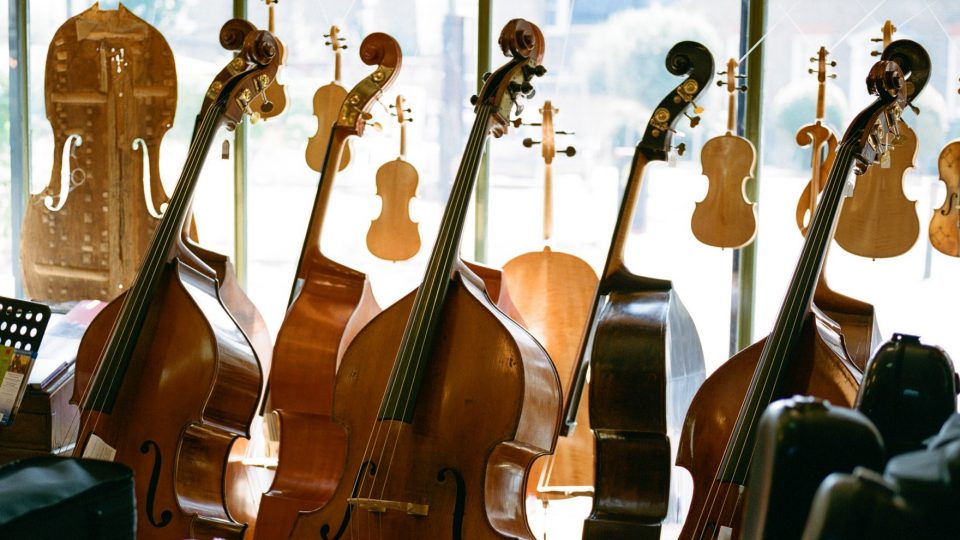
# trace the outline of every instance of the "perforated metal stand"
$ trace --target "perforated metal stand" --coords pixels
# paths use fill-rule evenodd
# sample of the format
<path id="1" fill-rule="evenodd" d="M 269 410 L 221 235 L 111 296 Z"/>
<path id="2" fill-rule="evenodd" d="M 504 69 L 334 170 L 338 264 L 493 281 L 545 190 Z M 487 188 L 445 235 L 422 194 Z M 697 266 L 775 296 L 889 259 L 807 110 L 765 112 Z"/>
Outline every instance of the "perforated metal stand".
<path id="1" fill-rule="evenodd" d="M 8 298 L 0 296 L 0 345 L 11 346 L 18 350 L 34 353 L 38 350 L 43 336 L 51 316 L 51 311 L 49 306 L 43 304 L 22 300 Z"/>

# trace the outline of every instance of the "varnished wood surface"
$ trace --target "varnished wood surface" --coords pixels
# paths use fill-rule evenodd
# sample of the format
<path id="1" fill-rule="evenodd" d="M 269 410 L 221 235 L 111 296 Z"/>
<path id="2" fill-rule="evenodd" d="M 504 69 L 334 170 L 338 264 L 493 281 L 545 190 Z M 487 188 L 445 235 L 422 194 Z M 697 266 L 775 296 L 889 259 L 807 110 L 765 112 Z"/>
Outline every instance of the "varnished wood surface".
<path id="1" fill-rule="evenodd" d="M 735 515 L 733 538 L 740 538 L 739 526 L 747 487 L 717 482 L 716 477 L 727 443 L 731 438 L 734 426 L 765 342 L 765 338 L 738 353 L 718 368 L 701 386 L 689 408 L 681 435 L 677 465 L 686 468 L 694 478 L 693 499 L 680 536 L 682 540 L 700 539 L 695 531 L 706 531 L 704 538 L 716 539 L 718 531 L 709 524 L 730 523 L 730 515 Z M 810 312 L 804 322 L 803 349 L 796 351 L 787 365 L 790 371 L 784 374 L 783 397 L 799 394 L 816 396 L 838 406 L 852 407 L 859 387 L 859 374 L 845 359 L 838 330 L 831 322 Z"/>
<path id="2" fill-rule="evenodd" d="M 946 194 L 943 204 L 933 212 L 929 226 L 929 238 L 932 245 L 940 252 L 953 257 L 960 257 L 960 141 L 952 141 L 943 148 L 938 159 L 938 163 L 940 179 L 946 185 Z"/>
<path id="3" fill-rule="evenodd" d="M 526 253 L 513 258 L 503 266 L 503 280 L 508 285 L 513 303 L 522 316 L 523 325 L 545 348 L 558 372 L 562 391 L 567 392 L 574 372 L 581 338 L 585 328 L 598 282 L 596 274 L 586 262 L 572 255 L 546 249 L 542 251 Z M 531 492 L 557 493 L 562 494 L 567 491 L 591 491 L 593 484 L 593 441 L 589 424 L 588 405 L 585 401 L 578 412 L 581 421 L 573 435 L 559 439 L 554 453 L 538 460 L 531 470 L 527 485 Z"/>
<path id="4" fill-rule="evenodd" d="M 917 136 L 910 127 L 900 120 L 898 124 L 902 140 L 890 150 L 889 167 L 873 166 L 856 182 L 852 196 L 846 199 L 842 205 L 835 235 L 836 242 L 848 252 L 867 258 L 884 258 L 897 256 L 907 252 L 915 243 L 919 236 L 919 220 L 915 202 L 906 198 L 903 192 L 903 179 L 907 170 L 915 166 L 917 150 Z"/>
<path id="5" fill-rule="evenodd" d="M 29 298 L 51 301 L 86 299 L 111 300 L 131 284 L 159 218 L 154 216 L 167 198 L 161 183 L 159 160 L 161 139 L 173 123 L 177 97 L 176 75 L 173 54 L 160 32 L 122 6 L 115 10 L 100 10 L 96 5 L 68 20 L 55 33 L 48 49 L 44 84 L 46 113 L 54 133 L 53 166 L 48 186 L 28 200 L 21 234 L 22 264 L 25 291 Z M 62 177 L 70 184 L 66 194 L 61 188 Z M 83 142 L 77 147 L 73 136 L 80 136 Z"/>
<path id="6" fill-rule="evenodd" d="M 410 220 L 409 209 L 410 201 L 415 197 L 419 180 L 416 168 L 404 159 L 398 158 L 381 165 L 376 174 L 377 194 L 382 202 L 381 213 L 371 224 L 366 237 L 367 246 L 371 253 L 382 259 L 397 261 L 409 259 L 419 252 L 421 243 L 418 224 Z"/>
<path id="7" fill-rule="evenodd" d="M 756 206 L 747 200 L 745 193 L 745 183 L 753 175 L 756 159 L 754 147 L 748 140 L 728 133 L 708 140 L 701 152 L 703 171 L 709 181 L 708 191 L 704 200 L 696 204 L 691 224 L 694 235 L 703 243 L 722 248 L 739 248 L 751 242 L 756 234 Z"/>
<path id="8" fill-rule="evenodd" d="M 84 411 L 81 415 L 76 455 L 82 455 L 92 432 L 117 450 L 115 460 L 131 467 L 139 480 L 136 484 L 138 539 L 185 537 L 211 538 L 216 535 L 228 538 L 242 538 L 243 525 L 232 520 L 224 501 L 224 477 L 231 446 L 238 437 L 249 437 L 248 429 L 261 395 L 262 374 L 252 345 L 221 302 L 213 278 L 176 261 L 168 267 L 167 286 L 162 298 L 154 302 L 135 355 L 145 360 L 131 362 L 125 378 L 139 383 L 122 386 L 112 413 Z M 77 382 L 73 401 L 81 401 L 119 311 L 123 296 L 113 301 L 94 320 L 81 343 L 77 361 Z M 190 362 L 172 363 L 161 359 L 191 358 Z M 168 396 L 178 396 L 179 406 L 168 401 Z M 136 418 L 152 418 L 151 422 L 135 422 Z M 164 523 L 164 515 L 170 518 L 162 528 L 152 525 Z"/>
<path id="9" fill-rule="evenodd" d="M 384 311 L 359 333 L 344 357 L 335 391 L 334 420 L 344 425 L 351 438 L 343 476 L 330 502 L 316 511 L 300 515 L 291 538 L 317 538 L 320 527 L 329 526 L 328 538 L 350 538 L 350 530 L 396 539 L 451 538 L 458 490 L 452 474 L 440 475 L 441 469 L 452 468 L 462 476 L 464 488 L 462 538 L 533 538 L 525 526 L 516 529 L 516 523 L 526 523 L 523 487 L 527 468 L 534 459 L 552 449 L 558 427 L 560 407 L 559 381 L 549 359 L 531 336 L 493 307 L 485 293 L 460 276 L 456 277 L 449 295 L 441 329 L 421 391 L 413 423 L 384 422 L 383 429 L 391 428 L 398 443 L 391 468 L 388 458 L 376 459 L 377 473 L 367 475 L 367 486 L 387 500 L 407 501 L 412 493 L 421 494 L 416 502 L 430 505 L 429 516 L 422 518 L 395 512 L 377 515 L 357 509 L 350 517 L 342 536 L 337 535 L 346 514 L 346 499 L 353 494 L 355 474 L 361 469 L 367 436 L 376 425 L 377 405 L 384 391 L 413 300 L 413 293 Z M 464 418 L 483 418 L 483 423 L 464 423 Z M 547 416 L 534 415 L 534 411 L 547 411 Z"/>

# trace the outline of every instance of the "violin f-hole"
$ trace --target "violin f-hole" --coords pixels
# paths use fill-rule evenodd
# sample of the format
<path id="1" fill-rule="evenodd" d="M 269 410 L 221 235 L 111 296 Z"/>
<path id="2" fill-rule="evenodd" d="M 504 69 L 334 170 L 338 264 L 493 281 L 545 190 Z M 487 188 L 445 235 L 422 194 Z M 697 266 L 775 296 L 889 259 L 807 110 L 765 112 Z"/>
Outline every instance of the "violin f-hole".
<path id="1" fill-rule="evenodd" d="M 150 454 L 151 447 L 155 453 L 153 465 L 147 493 L 146 504 L 146 513 L 148 520 L 153 527 L 158 528 L 162 528 L 168 525 L 171 521 L 173 516 L 171 510 L 163 510 L 160 514 L 160 519 L 158 522 L 154 516 L 154 509 L 155 497 L 158 485 L 161 468 L 161 457 L 159 445 L 154 440 L 147 440 L 142 443 L 140 447 L 140 452 L 144 454 Z"/>
<path id="2" fill-rule="evenodd" d="M 81 176 L 75 183 L 73 176 L 75 171 L 71 168 L 71 158 L 75 156 L 75 148 L 83 144 L 83 139 L 81 135 L 77 134 L 71 134 L 67 138 L 60 152 L 58 162 L 58 166 L 54 169 L 60 172 L 59 193 L 56 199 L 51 195 L 46 195 L 43 200 L 46 208 L 51 211 L 56 212 L 63 208 L 70 192 L 74 186 L 83 183 L 84 179 L 80 170 Z"/>
<path id="3" fill-rule="evenodd" d="M 141 179 L 143 186 L 144 201 L 145 207 L 150 216 L 156 219 L 160 219 L 167 208 L 167 203 L 162 203 L 158 209 L 154 206 L 154 202 L 152 190 L 152 181 L 148 147 L 144 140 L 138 137 L 133 140 L 132 147 L 133 151 L 142 150 L 142 174 Z"/>

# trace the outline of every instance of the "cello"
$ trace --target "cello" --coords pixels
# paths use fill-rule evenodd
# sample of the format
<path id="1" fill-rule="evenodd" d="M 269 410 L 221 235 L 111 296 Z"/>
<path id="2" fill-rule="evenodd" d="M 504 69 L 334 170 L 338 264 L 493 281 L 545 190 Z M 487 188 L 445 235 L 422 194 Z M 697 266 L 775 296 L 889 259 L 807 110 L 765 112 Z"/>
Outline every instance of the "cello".
<path id="1" fill-rule="evenodd" d="M 812 219 L 788 291 L 770 335 L 729 359 L 704 382 L 691 404 L 684 423 L 677 463 L 691 472 L 694 485 L 693 502 L 679 537 L 683 540 L 697 539 L 740 538 L 744 496 L 749 487 L 747 473 L 753 456 L 755 433 L 761 414 L 773 400 L 788 394 L 812 395 L 839 405 L 852 406 L 857 393 L 861 374 L 846 354 L 837 327 L 811 307 L 815 287 L 838 215 L 850 168 L 861 175 L 891 147 L 901 112 L 923 88 L 929 76 L 930 60 L 923 48 L 911 41 L 901 40 L 890 44 L 870 71 L 866 81 L 869 92 L 878 97 L 852 121 L 838 147 L 837 155 Z"/>
<path id="2" fill-rule="evenodd" d="M 586 323 L 598 278 L 589 264 L 574 255 L 552 250 L 547 244 L 542 250 L 518 255 L 504 264 L 502 275 L 521 319 L 517 319 L 545 348 L 560 376 L 561 388 L 568 391 L 581 333 Z M 538 460 L 531 471 L 527 492 L 546 501 L 553 498 L 563 498 L 592 493 L 593 479 L 592 473 L 593 443 L 589 430 L 585 429 L 558 440 L 555 452 Z M 554 118 L 558 111 L 548 99 L 540 110 L 541 122 L 526 124 L 541 127 L 541 141 L 524 138 L 523 145 L 529 148 L 539 144 L 544 166 L 543 237 L 545 244 L 552 238 L 553 210 L 552 163 L 558 153 L 573 157 L 575 150 L 571 145 L 558 152 L 554 136 L 570 134 L 564 131 L 555 131 Z M 582 408 L 580 417 L 587 424 L 587 409 Z"/>
<path id="3" fill-rule="evenodd" d="M 749 140 L 734 134 L 736 117 L 736 91 L 744 92 L 748 88 L 744 85 L 737 86 L 736 79 L 737 60 L 731 58 L 728 62 L 726 71 L 719 74 L 726 75 L 726 88 L 728 95 L 728 120 L 726 133 L 711 139 L 703 146 L 701 153 L 703 172 L 709 180 L 709 188 L 704 200 L 697 203 L 691 219 L 691 228 L 696 238 L 704 244 L 724 248 L 740 248 L 752 242 L 757 233 L 756 204 L 748 201 L 745 192 L 745 184 L 753 175 L 756 164 L 756 151 Z M 718 86 L 724 86 L 724 81 L 717 81 Z"/>
<path id="4" fill-rule="evenodd" d="M 122 462 L 132 468 L 136 477 L 138 538 L 200 537 L 242 538 L 246 526 L 233 520 L 224 500 L 225 471 L 231 446 L 238 438 L 246 437 L 261 394 L 262 371 L 250 341 L 220 299 L 216 273 L 198 260 L 181 239 L 201 165 L 221 124 L 232 130 L 249 110 L 250 102 L 274 80 L 279 60 L 275 43 L 270 33 L 256 30 L 249 22 L 235 19 L 226 23 L 219 34 L 223 47 L 240 52 L 215 78 L 206 93 L 183 172 L 132 286 L 103 310 L 86 331 L 77 355 L 74 400 L 80 407 L 80 428 L 75 455 Z"/>
<path id="5" fill-rule="evenodd" d="M 827 78 L 835 78 L 835 74 L 827 75 L 827 68 L 837 66 L 835 61 L 827 62 L 828 51 L 822 46 L 816 56 L 809 60 L 818 64 L 817 70 L 810 69 L 809 73 L 817 73 L 818 91 L 815 122 L 801 127 L 796 136 L 798 146 L 811 148 L 811 179 L 806 186 L 797 204 L 796 219 L 801 232 L 805 235 L 819 196 L 836 156 L 837 138 L 831 129 L 823 122 L 825 110 L 825 84 Z M 846 350 L 859 370 L 864 370 L 872 352 L 879 345 L 880 337 L 873 305 L 836 292 L 829 285 L 826 278 L 826 261 L 815 288 L 813 303 L 825 314 L 840 326 Z"/>
<path id="6" fill-rule="evenodd" d="M 337 26 L 332 25 L 328 34 L 323 34 L 328 40 L 325 44 L 331 46 L 335 54 L 335 69 L 334 80 L 328 84 L 318 88 L 313 97 L 313 110 L 318 122 L 317 132 L 309 138 L 306 150 L 306 160 L 311 169 L 317 172 L 322 172 L 325 165 L 325 154 L 330 142 L 329 135 L 329 126 L 336 122 L 347 94 L 345 88 L 340 84 L 341 72 L 341 50 L 348 47 L 343 43 L 346 39 L 339 36 L 340 30 Z M 349 165 L 351 153 L 348 146 L 343 148 L 340 157 L 339 170 L 343 170 Z"/>
<path id="7" fill-rule="evenodd" d="M 320 243 L 325 214 L 338 170 L 337 164 L 349 137 L 362 135 L 371 108 L 381 94 L 392 85 L 399 73 L 402 57 L 400 47 L 392 37 L 382 33 L 372 33 L 364 39 L 358 52 L 367 65 L 376 66 L 374 72 L 351 89 L 331 127 L 316 197 L 305 238 L 287 312 L 277 336 L 270 379 L 270 402 L 279 430 L 279 454 L 276 472 L 270 489 L 262 496 L 257 521 L 270 526 L 256 528 L 256 538 L 287 538 L 298 511 L 313 509 L 329 500 L 342 472 L 341 467 L 347 447 L 347 432 L 331 417 L 335 377 L 344 349 L 359 329 L 380 311 L 366 276 L 360 272 L 330 260 L 322 253 Z"/>
<path id="8" fill-rule="evenodd" d="M 68 20 L 56 31 L 48 49 L 44 86 L 45 111 L 53 132 L 54 148 L 50 181 L 42 192 L 32 195 L 26 207 L 21 238 L 24 287 L 28 297 L 56 302 L 84 299 L 111 300 L 130 286 L 168 199 L 160 177 L 160 150 L 162 138 L 174 121 L 177 101 L 177 78 L 172 51 L 159 31 L 121 5 L 115 10 L 101 10 L 97 4 Z"/>
<path id="9" fill-rule="evenodd" d="M 583 539 L 636 538 L 659 538 L 661 526 L 677 493 L 671 487 L 671 446 L 691 398 L 704 377 L 704 359 L 696 327 L 669 281 L 634 275 L 624 263 L 625 246 L 632 223 L 647 163 L 666 160 L 671 149 L 671 139 L 676 123 L 708 87 L 715 67 L 712 56 L 702 44 L 686 40 L 673 46 L 666 56 L 666 69 L 672 74 L 686 78 L 664 98 L 655 109 L 636 149 L 611 243 L 582 340 L 572 390 L 566 400 L 564 433 L 574 429 L 589 365 L 590 372 L 589 417 L 595 440 L 595 483 L 593 507 L 583 529 Z"/>
<path id="10" fill-rule="evenodd" d="M 916 208 L 916 201 L 907 200 L 903 190 L 905 172 L 915 166 L 918 145 L 916 133 L 901 119 L 897 129 L 897 141 L 884 158 L 879 167 L 871 167 L 856 184 L 852 196 L 842 204 L 834 238 L 842 248 L 853 254 L 874 259 L 899 256 L 907 252 L 916 242 L 919 237 L 919 219 Z M 882 41 L 884 48 L 888 46 L 896 29 L 889 20 L 884 24 Z"/>
<path id="11" fill-rule="evenodd" d="M 290 538 L 337 539 L 364 536 L 395 539 L 448 538 L 533 538 L 526 522 L 523 487 L 527 472 L 534 458 L 553 450 L 560 413 L 560 383 L 548 356 L 530 335 L 496 308 L 484 292 L 482 282 L 459 262 L 458 252 L 467 210 L 488 133 L 500 136 L 508 130 L 511 113 L 533 89 L 531 78 L 542 74 L 543 37 L 536 25 L 514 18 L 502 30 L 498 43 L 511 60 L 487 77 L 479 95 L 475 96 L 476 116 L 421 287 L 373 319 L 349 345 L 337 375 L 333 417 L 350 433 L 344 476 L 331 499 L 317 511 L 300 514 Z"/>

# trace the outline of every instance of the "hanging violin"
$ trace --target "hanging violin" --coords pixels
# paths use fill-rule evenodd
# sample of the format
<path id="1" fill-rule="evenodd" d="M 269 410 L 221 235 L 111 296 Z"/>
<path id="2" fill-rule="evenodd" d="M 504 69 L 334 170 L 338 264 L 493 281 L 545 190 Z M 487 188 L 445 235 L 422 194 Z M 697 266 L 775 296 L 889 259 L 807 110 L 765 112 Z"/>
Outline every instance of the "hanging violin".
<path id="1" fill-rule="evenodd" d="M 316 134 L 309 138 L 306 150 L 306 160 L 311 169 L 318 172 L 322 172 L 324 165 L 324 157 L 329 144 L 330 127 L 338 121 L 338 115 L 347 96 L 345 88 L 340 84 L 341 72 L 341 50 L 348 47 L 343 43 L 346 39 L 339 36 L 340 30 L 336 25 L 330 27 L 329 34 L 323 34 L 329 40 L 325 43 L 333 48 L 335 56 L 335 63 L 334 80 L 330 83 L 319 88 L 315 93 L 313 99 L 313 110 L 318 122 Z M 345 147 L 340 154 L 339 170 L 343 170 L 349 165 L 351 153 L 349 147 Z"/>
<path id="2" fill-rule="evenodd" d="M 413 120 L 406 115 L 412 111 L 404 106 L 405 102 L 402 96 L 398 94 L 395 105 L 389 106 L 395 109 L 395 114 L 400 127 L 400 152 L 398 158 L 382 165 L 378 170 L 376 176 L 377 193 L 382 202 L 382 210 L 377 219 L 371 222 L 366 239 L 367 246 L 371 253 L 382 259 L 394 261 L 406 260 L 414 256 L 419 252 L 421 244 L 418 225 L 410 219 L 409 210 L 410 201 L 415 197 L 419 180 L 416 168 L 405 159 L 406 151 L 406 124 Z"/>
<path id="3" fill-rule="evenodd" d="M 919 236 L 919 219 L 916 208 L 916 201 L 908 200 L 903 192 L 903 181 L 907 170 L 915 166 L 918 144 L 915 132 L 901 119 L 897 127 L 897 141 L 878 167 L 871 167 L 856 184 L 852 196 L 842 204 L 834 238 L 842 248 L 855 255 L 872 258 L 894 257 L 907 252 L 916 242 Z M 889 20 L 884 23 L 882 40 L 884 48 L 888 46 L 896 29 Z"/>
<path id="4" fill-rule="evenodd" d="M 892 147 L 901 113 L 928 82 L 930 61 L 926 52 L 917 43 L 903 39 L 889 45 L 867 75 L 867 89 L 878 98 L 854 119 L 838 147 L 837 155 L 809 226 L 798 263 L 771 335 L 730 358 L 704 382 L 691 404 L 684 423 L 677 463 L 690 471 L 694 484 L 693 500 L 679 538 L 683 540 L 695 539 L 740 538 L 744 493 L 749 487 L 746 475 L 752 461 L 756 429 L 761 414 L 774 399 L 793 394 L 812 395 L 839 405 L 851 406 L 855 399 L 861 375 L 845 352 L 837 327 L 811 307 L 816 285 L 837 218 L 850 168 L 862 175 Z"/>
<path id="5" fill-rule="evenodd" d="M 635 152 L 606 261 L 582 337 L 579 357 L 564 412 L 563 435 L 575 428 L 588 366 L 590 371 L 589 417 L 595 440 L 595 483 L 593 507 L 583 529 L 583 539 L 656 537 L 677 493 L 671 487 L 671 437 L 677 433 L 687 406 L 704 376 L 703 356 L 697 329 L 670 282 L 633 274 L 626 266 L 624 256 L 646 166 L 650 162 L 667 160 L 676 123 L 707 88 L 714 69 L 713 57 L 702 44 L 686 40 L 673 46 L 666 56 L 666 69 L 672 74 L 686 78 L 657 105 Z"/>
<path id="6" fill-rule="evenodd" d="M 740 248 L 750 243 L 756 235 L 756 205 L 747 200 L 745 192 L 746 181 L 753 176 L 756 163 L 756 151 L 750 141 L 735 134 L 737 91 L 746 92 L 746 85 L 736 85 L 736 79 L 742 76 L 736 74 L 737 60 L 730 58 L 726 71 L 719 74 L 726 75 L 726 87 L 728 94 L 728 120 L 726 134 L 708 140 L 700 151 L 703 170 L 709 181 L 708 191 L 703 201 L 697 203 L 691 221 L 692 230 L 696 238 L 704 244 L 724 248 Z M 724 86 L 724 81 L 718 81 L 718 86 Z"/>
<path id="7" fill-rule="evenodd" d="M 947 144 L 942 150 L 938 159 L 939 178 L 946 186 L 946 196 L 942 205 L 934 211 L 930 221 L 928 234 L 931 245 L 943 254 L 955 257 L 960 257 L 960 140 L 956 140 Z"/>
<path id="8" fill-rule="evenodd" d="M 232 130 L 249 110 L 253 98 L 264 91 L 274 79 L 279 63 L 276 44 L 268 32 L 256 30 L 249 22 L 235 19 L 225 24 L 219 35 L 223 47 L 240 52 L 217 76 L 206 92 L 187 160 L 168 207 L 154 235 L 138 276 L 129 290 L 109 304 L 91 324 L 82 341 L 77 355 L 74 400 L 80 407 L 80 428 L 75 455 L 119 461 L 131 467 L 138 480 L 135 486 L 138 503 L 138 538 L 242 538 L 245 525 L 233 520 L 224 500 L 224 475 L 231 446 L 238 437 L 246 437 L 261 394 L 262 372 L 255 352 L 242 329 L 220 301 L 216 272 L 198 261 L 181 239 L 202 163 L 221 124 Z"/>
<path id="9" fill-rule="evenodd" d="M 372 106 L 399 74 L 402 57 L 400 47 L 392 37 L 382 33 L 372 33 L 364 39 L 359 50 L 361 60 L 377 69 L 350 91 L 337 116 L 337 121 L 331 128 L 315 202 L 305 238 L 287 312 L 277 336 L 270 379 L 270 403 L 279 426 L 279 454 L 276 472 L 271 488 L 262 496 L 257 522 L 269 524 L 256 529 L 256 538 L 287 538 L 298 512 L 313 509 L 329 500 L 341 476 L 344 456 L 347 450 L 347 433 L 331 416 L 334 403 L 334 381 L 343 352 L 352 338 L 380 309 L 373 297 L 369 282 L 364 274 L 329 259 L 322 253 L 320 243 L 326 210 L 338 169 L 337 164 L 349 137 L 362 135 Z"/>
<path id="10" fill-rule="evenodd" d="M 395 539 L 448 538 L 533 538 L 526 521 L 523 485 L 532 460 L 553 449 L 560 412 L 560 391 L 557 376 L 548 356 L 529 334 L 499 311 L 488 298 L 479 279 L 459 263 L 458 251 L 467 211 L 488 133 L 498 136 L 506 133 L 514 106 L 533 91 L 532 78 L 542 74 L 543 37 L 536 25 L 514 18 L 501 32 L 499 44 L 513 59 L 487 77 L 480 94 L 473 99 L 477 114 L 423 282 L 418 290 L 381 313 L 360 332 L 348 348 L 337 375 L 333 417 L 348 433 L 345 475 L 330 500 L 316 511 L 299 515 L 291 538 L 338 539 L 365 535 Z"/>
<path id="11" fill-rule="evenodd" d="M 44 86 L 45 111 L 54 133 L 53 166 L 49 183 L 41 193 L 31 195 L 26 206 L 21 237 L 21 265 L 27 297 L 55 302 L 85 299 L 111 300 L 130 286 L 168 200 L 160 178 L 159 154 L 162 138 L 173 123 L 177 100 L 177 81 L 173 55 L 161 33 L 120 4 L 117 10 L 101 10 L 97 4 L 66 21 L 55 33 L 48 49 Z"/>
<path id="12" fill-rule="evenodd" d="M 587 321 L 598 278 L 588 263 L 573 255 L 553 250 L 547 245 L 542 250 L 521 254 L 503 265 L 503 278 L 521 318 L 517 320 L 544 346 L 560 376 L 561 388 L 568 391 L 579 344 L 579 338 Z M 558 440 L 555 452 L 538 460 L 531 470 L 528 493 L 544 499 L 569 497 L 593 491 L 593 441 L 590 434 L 586 407 L 581 410 L 580 419 L 587 427 Z M 558 153 L 555 140 L 556 135 L 568 135 L 573 133 L 555 130 L 554 118 L 559 112 L 548 99 L 540 110 L 541 121 L 527 124 L 541 127 L 541 140 L 523 139 L 523 146 L 530 148 L 539 144 L 544 165 L 543 240 L 549 243 L 553 230 L 552 162 Z M 575 147 L 569 146 L 558 152 L 568 156 L 576 155 Z"/>
<path id="13" fill-rule="evenodd" d="M 801 127 L 796 136 L 799 147 L 811 147 L 811 178 L 798 201 L 796 214 L 797 224 L 804 236 L 817 204 L 817 200 L 836 156 L 837 138 L 831 129 L 823 122 L 825 110 L 825 84 L 827 78 L 836 78 L 835 74 L 827 74 L 827 68 L 837 66 L 835 61 L 827 61 L 828 50 L 821 46 L 817 55 L 809 60 L 818 64 L 817 70 L 810 69 L 809 73 L 817 73 L 818 91 L 815 122 Z M 839 325 L 847 352 L 858 369 L 862 371 L 879 342 L 879 331 L 873 306 L 865 302 L 843 295 L 830 288 L 826 278 L 826 261 L 815 288 L 813 302 L 824 314 Z"/>

